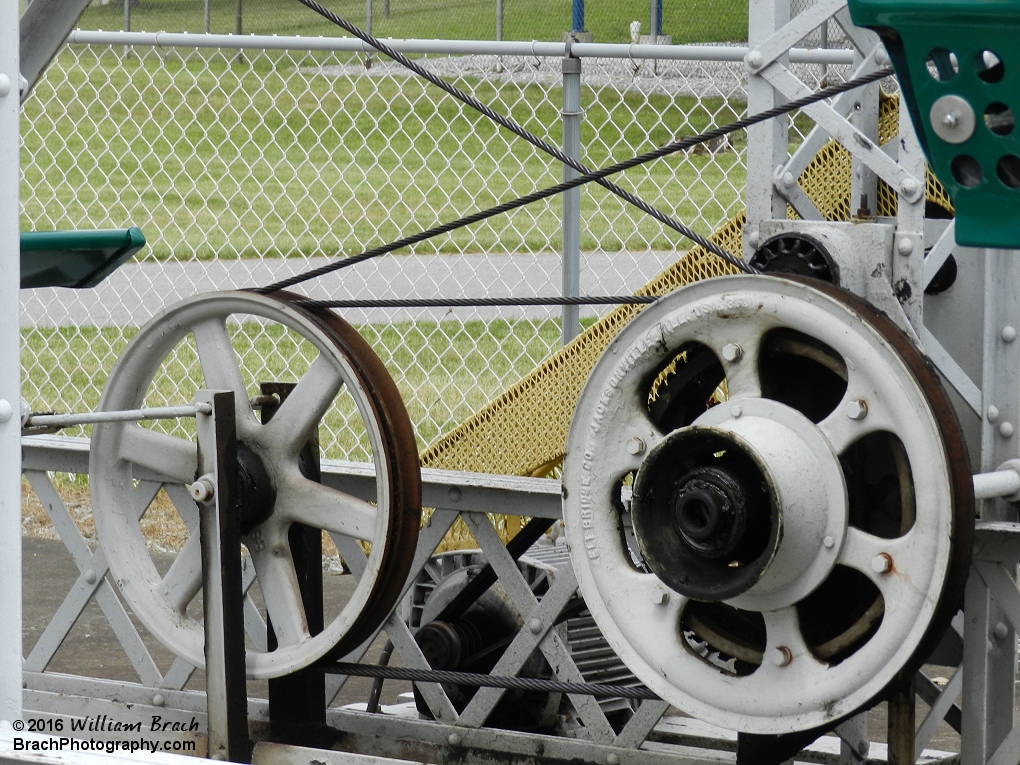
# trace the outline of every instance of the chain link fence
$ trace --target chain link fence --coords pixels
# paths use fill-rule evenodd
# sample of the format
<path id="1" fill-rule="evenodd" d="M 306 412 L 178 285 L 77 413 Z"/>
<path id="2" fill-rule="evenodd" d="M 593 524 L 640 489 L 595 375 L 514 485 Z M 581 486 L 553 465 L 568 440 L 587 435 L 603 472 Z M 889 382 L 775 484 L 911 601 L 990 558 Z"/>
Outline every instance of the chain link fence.
<path id="1" fill-rule="evenodd" d="M 198 292 L 259 286 L 341 255 L 351 254 L 560 181 L 559 164 L 394 65 L 353 53 L 72 45 L 60 53 L 23 108 L 22 229 L 33 230 L 141 226 L 150 245 L 96 290 L 24 290 L 22 296 L 24 397 L 35 410 L 80 411 L 94 408 L 115 360 L 135 331 L 159 309 Z M 528 372 L 562 343 L 558 308 L 350 310 L 343 313 L 367 337 L 399 384 L 423 448 Z M 554 198 L 308 284 L 308 295 L 332 299 L 552 295 L 560 294 L 561 200 Z M 585 58 L 582 76 L 582 161 L 601 166 L 728 122 L 744 113 L 746 77 L 741 64 Z M 581 294 L 622 294 L 640 287 L 690 244 L 598 187 L 581 192 Z M 744 138 L 739 135 L 712 151 L 678 154 L 623 174 L 620 184 L 706 235 L 743 208 Z M 558 58 L 430 55 L 425 64 L 555 145 L 562 141 L 563 81 Z M 300 374 L 307 364 L 295 342 L 254 320 L 231 328 L 252 395 L 259 381 Z M 187 403 L 199 377 L 194 350 L 184 343 L 164 365 L 152 404 Z M 363 432 L 342 406 L 328 417 L 320 437 L 326 457 L 364 459 Z M 811 125 L 798 116 L 790 140 L 800 141 Z M 820 79 L 821 67 L 803 67 L 802 77 Z"/>

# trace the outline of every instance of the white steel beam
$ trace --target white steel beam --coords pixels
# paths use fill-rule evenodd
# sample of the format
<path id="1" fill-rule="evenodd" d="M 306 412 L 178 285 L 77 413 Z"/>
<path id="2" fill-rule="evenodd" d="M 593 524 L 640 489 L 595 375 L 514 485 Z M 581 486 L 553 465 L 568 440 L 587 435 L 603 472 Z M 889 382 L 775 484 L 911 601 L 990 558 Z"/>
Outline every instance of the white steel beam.
<path id="1" fill-rule="evenodd" d="M 0 622 L 0 720 L 14 721 L 22 715 L 21 507 L 20 502 L 21 471 L 20 460 L 20 342 L 19 319 L 20 250 L 19 237 L 19 113 L 19 3 L 8 0 L 0 3 L 0 612 L 5 616 Z"/>

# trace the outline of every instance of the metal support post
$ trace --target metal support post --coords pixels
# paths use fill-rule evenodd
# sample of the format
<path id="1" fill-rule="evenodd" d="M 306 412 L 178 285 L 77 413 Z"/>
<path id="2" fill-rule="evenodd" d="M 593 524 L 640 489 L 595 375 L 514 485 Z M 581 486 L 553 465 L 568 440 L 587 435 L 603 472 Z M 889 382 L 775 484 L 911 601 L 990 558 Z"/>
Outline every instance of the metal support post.
<path id="1" fill-rule="evenodd" d="M 744 258 L 749 258 L 759 244 L 759 225 L 764 220 L 785 219 L 787 203 L 778 194 L 773 183 L 773 173 L 776 167 L 785 163 L 788 158 L 788 119 L 782 116 L 747 129 L 747 144 L 746 224 L 744 230 Z M 760 0 L 749 4 L 749 18 L 748 35 L 750 51 L 744 61 L 752 62 L 756 47 L 789 21 L 790 0 Z M 750 115 L 775 107 L 780 100 L 772 85 L 762 77 L 754 74 L 754 69 L 749 65 L 747 110 Z M 788 65 L 788 54 L 778 59 L 784 65 Z"/>
<path id="2" fill-rule="evenodd" d="M 585 27 L 585 4 L 584 0 L 572 0 L 572 24 L 571 31 L 577 32 L 584 31 Z"/>
<path id="3" fill-rule="evenodd" d="M 913 677 L 895 689 L 888 700 L 887 740 L 888 744 L 888 765 L 914 765 L 917 759 L 914 752 L 915 730 L 915 685 Z"/>
<path id="4" fill-rule="evenodd" d="M 982 578 L 972 571 L 967 583 L 964 638 L 961 762 L 985 764 L 1012 729 L 1016 668 L 1016 634 Z M 983 335 L 981 468 L 984 473 L 1020 455 L 1018 424 L 1020 420 L 1020 344 L 1016 341 L 1020 318 L 1020 252 L 991 249 L 985 253 L 985 309 Z M 978 501 L 979 518 L 983 521 L 1017 521 L 1016 511 L 1002 498 L 991 498 Z M 1008 569 L 1015 580 L 1015 564 Z"/>
<path id="5" fill-rule="evenodd" d="M 268 680 L 269 712 L 272 735 L 277 740 L 288 743 L 308 745 L 310 726 L 325 725 L 325 675 L 321 673 L 307 673 L 276 678 Z M 322 530 L 296 523 L 289 529 L 289 541 L 309 632 L 313 636 L 321 633 L 324 627 L 322 570 Z M 319 445 L 317 434 L 313 434 L 299 456 L 300 470 L 305 477 L 315 482 L 321 482 Z M 274 416 L 280 405 L 296 387 L 296 383 L 261 383 L 260 392 L 264 396 L 279 396 L 279 403 L 263 405 L 261 409 L 262 422 L 267 422 Z M 267 644 L 270 651 L 278 646 L 271 619 L 267 618 Z"/>
<path id="6" fill-rule="evenodd" d="M 237 491 L 237 444 L 235 420 L 234 395 L 233 391 L 199 391 L 196 396 L 198 402 L 212 404 L 212 413 L 196 415 L 199 475 L 192 489 L 192 496 L 200 496 L 200 533 L 203 579 L 203 595 L 208 723 L 208 749 L 210 758 L 243 763 L 250 762 L 251 745 L 248 737 L 242 579 L 240 553 L 240 521 L 235 506 Z"/>
<path id="7" fill-rule="evenodd" d="M 498 42 L 503 40 L 503 0 L 496 0 L 496 34 L 495 38 Z M 388 7 L 388 0 L 387 1 L 387 9 Z"/>
<path id="8" fill-rule="evenodd" d="M 580 187 L 564 192 L 562 204 L 563 213 L 562 232 L 563 253 L 562 266 L 562 296 L 580 296 Z M 582 66 L 579 58 L 565 56 L 562 62 L 563 86 L 563 150 L 568 156 L 580 160 L 580 121 L 581 117 L 580 88 Z M 562 341 L 565 346 L 579 334 L 579 305 L 562 307 Z M 562 177 L 565 182 L 579 176 L 577 170 L 563 164 Z"/>
<path id="9" fill-rule="evenodd" d="M 368 35 L 372 35 L 372 0 L 366 0 L 365 7 L 365 30 Z M 366 54 L 365 64 L 366 68 L 371 66 L 372 58 L 370 54 Z"/>
<path id="10" fill-rule="evenodd" d="M 21 523 L 20 368 L 19 292 L 20 274 L 19 222 L 19 111 L 19 16 L 17 3 L 0 3 L 0 611 L 4 617 L 0 624 L 0 720 L 14 721 L 22 716 L 22 652 Z"/>
<path id="11" fill-rule="evenodd" d="M 662 15 L 662 0 L 650 0 L 650 35 L 654 42 L 661 33 Z"/>
<path id="12" fill-rule="evenodd" d="M 892 256 L 893 260 L 892 275 L 894 290 L 907 318 L 919 335 L 923 334 L 924 262 L 925 243 L 924 239 L 926 194 L 922 194 L 911 201 L 901 187 L 897 197 L 897 223 Z M 913 178 L 924 179 L 926 174 L 926 161 L 910 119 L 908 109 L 901 109 L 899 117 L 899 148 L 898 162 Z M 875 108 L 875 137 L 877 142 L 878 83 L 867 87 L 861 95 L 866 97 L 869 104 L 873 101 Z M 874 205 L 877 211 L 877 180 Z M 858 128 L 865 130 L 859 123 Z M 872 87 L 877 89 L 872 93 Z"/>

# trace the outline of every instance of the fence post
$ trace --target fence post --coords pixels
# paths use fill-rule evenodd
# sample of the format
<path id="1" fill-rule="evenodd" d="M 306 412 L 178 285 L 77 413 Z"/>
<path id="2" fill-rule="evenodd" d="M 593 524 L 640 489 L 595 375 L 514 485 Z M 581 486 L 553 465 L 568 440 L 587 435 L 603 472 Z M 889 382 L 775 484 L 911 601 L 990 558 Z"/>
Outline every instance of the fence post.
<path id="1" fill-rule="evenodd" d="M 496 41 L 503 41 L 503 0 L 496 0 Z"/>
<path id="2" fill-rule="evenodd" d="M 585 5 L 584 0 L 572 0 L 572 31 L 576 32 L 585 31 Z"/>
<path id="3" fill-rule="evenodd" d="M 662 0 L 650 0 L 650 34 L 654 45 L 657 41 L 657 37 L 661 35 L 662 15 Z"/>
<path id="4" fill-rule="evenodd" d="M 210 20 L 211 12 L 210 8 L 211 0 L 204 0 L 204 30 L 205 34 L 210 34 L 211 30 L 211 25 Z"/>
<path id="5" fill-rule="evenodd" d="M 579 275 L 580 265 L 579 241 L 580 233 L 580 187 L 563 192 L 562 248 L 562 293 L 564 297 L 580 295 Z M 568 55 L 562 60 L 563 87 L 563 152 L 574 159 L 580 159 L 580 128 L 581 108 L 580 101 L 581 59 Z M 579 305 L 564 305 L 562 309 L 562 341 L 564 345 L 576 337 L 579 331 Z M 564 163 L 561 175 L 564 181 L 572 179 L 580 174 Z"/>
<path id="6" fill-rule="evenodd" d="M 0 532 L 0 553 L 3 563 L 0 572 L 0 612 L 4 616 L 0 630 L 0 719 L 12 722 L 22 717 L 22 584 L 21 573 L 21 425 L 19 300 L 20 268 L 19 228 L 20 224 L 19 199 L 20 156 L 19 131 L 20 109 L 19 73 L 19 19 L 17 2 L 0 3 Z"/>

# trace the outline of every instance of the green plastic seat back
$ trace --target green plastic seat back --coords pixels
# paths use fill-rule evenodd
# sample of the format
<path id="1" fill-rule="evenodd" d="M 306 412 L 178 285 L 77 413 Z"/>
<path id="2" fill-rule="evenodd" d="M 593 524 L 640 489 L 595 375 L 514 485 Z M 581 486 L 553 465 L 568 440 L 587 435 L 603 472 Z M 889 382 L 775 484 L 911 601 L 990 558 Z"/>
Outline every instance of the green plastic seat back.
<path id="1" fill-rule="evenodd" d="M 57 287 L 80 288 L 94 287 L 147 244 L 140 228 L 132 227 L 127 229 L 74 231 L 21 232 L 20 239 L 21 288 Z"/>
<path id="2" fill-rule="evenodd" d="M 961 245 L 1020 248 L 1020 133 L 1014 125 L 1014 114 L 1020 114 L 1020 0 L 847 0 L 855 24 L 871 28 L 881 36 L 892 60 L 915 128 L 934 173 L 948 189 L 956 211 L 956 239 Z"/>

